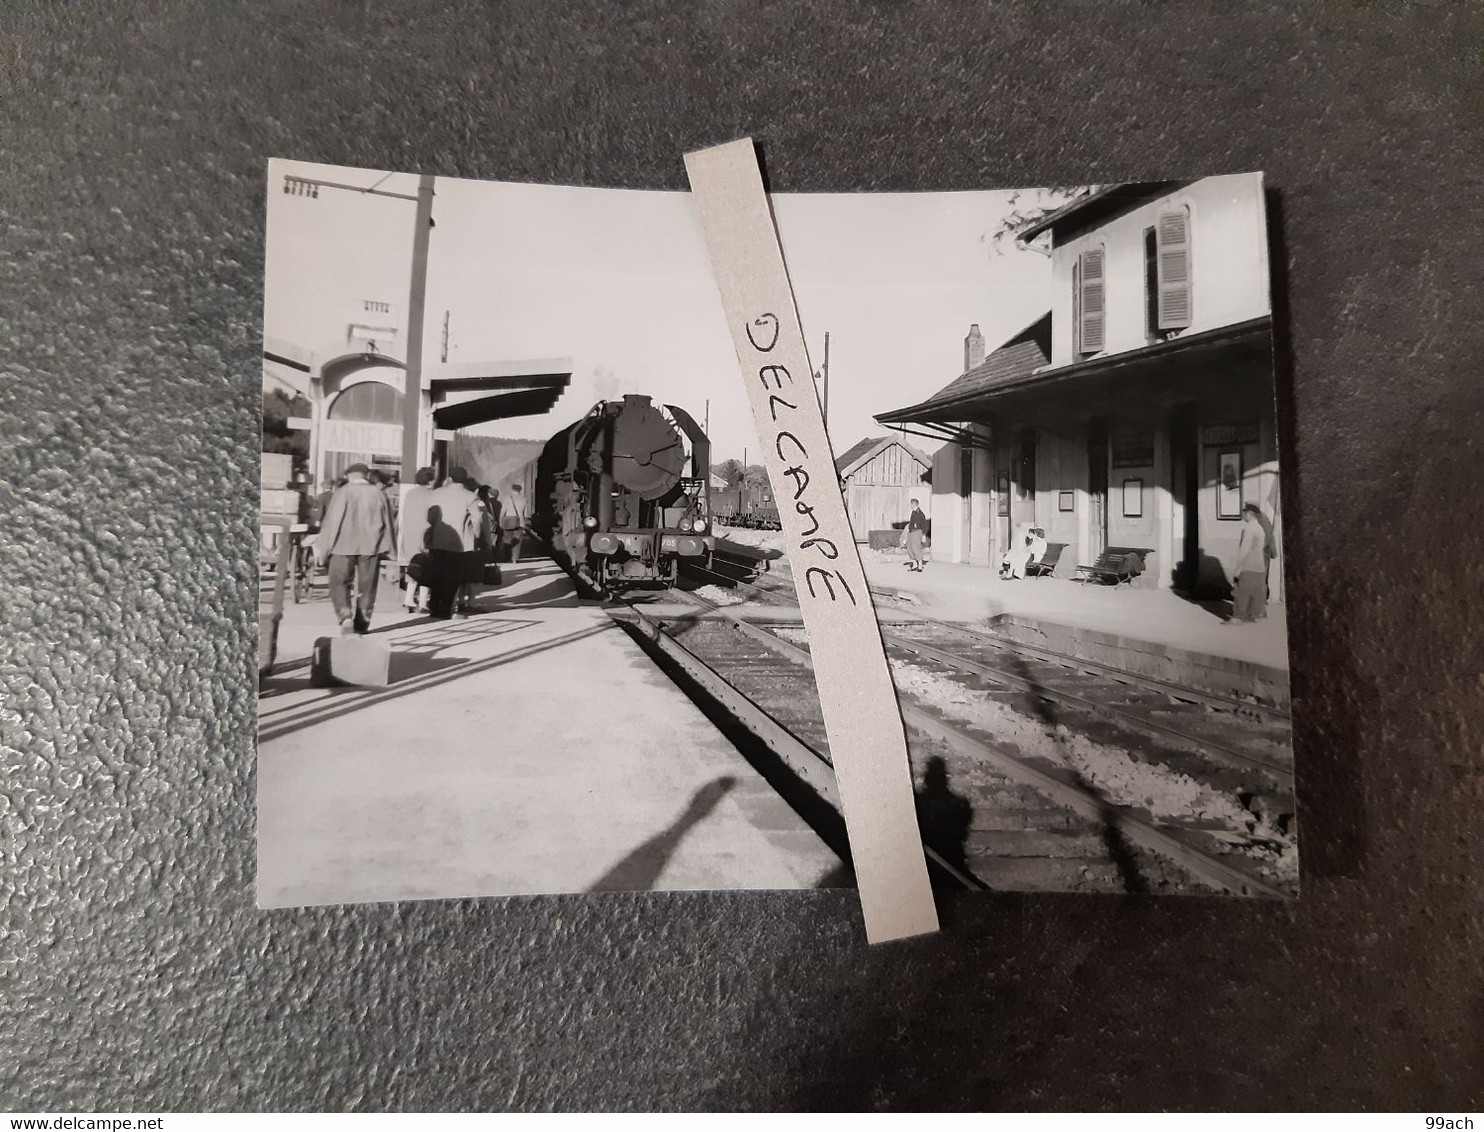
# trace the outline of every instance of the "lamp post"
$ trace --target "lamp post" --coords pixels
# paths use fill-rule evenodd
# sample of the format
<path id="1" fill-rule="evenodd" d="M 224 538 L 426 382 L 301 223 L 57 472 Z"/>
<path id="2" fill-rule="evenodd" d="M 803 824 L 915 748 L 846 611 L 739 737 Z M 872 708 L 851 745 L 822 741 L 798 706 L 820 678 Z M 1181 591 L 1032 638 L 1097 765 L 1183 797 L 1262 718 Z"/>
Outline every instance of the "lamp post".
<path id="1" fill-rule="evenodd" d="M 423 173 L 419 178 L 408 310 L 407 352 L 404 387 L 401 490 L 403 494 L 414 484 L 418 468 L 421 424 L 423 339 L 428 255 L 434 191 L 434 177 Z"/>
<path id="2" fill-rule="evenodd" d="M 822 414 L 827 434 L 828 432 L 829 391 L 829 349 L 830 335 L 827 331 L 824 336 L 824 344 L 822 362 L 820 370 L 814 375 L 816 380 L 822 382 Z"/>

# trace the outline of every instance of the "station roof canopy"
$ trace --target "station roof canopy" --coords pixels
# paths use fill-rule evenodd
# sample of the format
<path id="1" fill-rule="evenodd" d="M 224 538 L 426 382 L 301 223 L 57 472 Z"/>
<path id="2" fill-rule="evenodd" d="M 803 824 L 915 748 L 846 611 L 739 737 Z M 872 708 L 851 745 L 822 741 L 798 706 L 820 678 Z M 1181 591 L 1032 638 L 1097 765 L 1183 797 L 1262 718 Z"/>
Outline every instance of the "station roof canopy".
<path id="1" fill-rule="evenodd" d="M 424 367 L 424 381 L 431 400 L 436 428 L 454 430 L 511 417 L 543 414 L 551 410 L 570 382 L 573 366 L 569 358 L 547 358 L 453 363 L 431 363 Z M 405 363 L 396 353 L 348 352 L 343 342 L 331 343 L 312 350 L 291 342 L 269 338 L 265 340 L 264 359 L 291 372 L 292 377 L 264 369 L 283 384 L 294 384 L 298 374 L 307 374 L 310 380 L 317 380 L 333 367 L 381 365 L 405 370 Z"/>
<path id="2" fill-rule="evenodd" d="M 987 356 L 981 364 L 965 372 L 923 402 L 901 409 L 877 415 L 875 419 L 883 424 L 958 422 L 974 417 L 971 407 L 981 404 L 997 389 L 1018 384 L 1049 364 L 1051 349 L 1051 313 L 1047 313 Z"/>
<path id="3" fill-rule="evenodd" d="M 454 430 L 512 417 L 544 414 L 552 409 L 570 382 L 573 367 L 569 359 L 537 359 L 509 362 L 444 364 L 431 367 L 429 386 L 436 428 Z"/>
<path id="4" fill-rule="evenodd" d="M 1048 314 L 989 356 L 982 365 L 966 373 L 923 402 L 875 416 L 883 425 L 920 425 L 937 438 L 972 444 L 976 439 L 960 427 L 963 423 L 988 421 L 997 413 L 1056 431 L 1094 415 L 1156 418 L 1173 399 L 1196 396 L 1218 374 L 1249 366 L 1271 373 L 1273 363 L 1270 315 L 1188 334 L 1135 349 L 1102 354 L 1061 366 L 1049 367 L 1050 318 Z"/>

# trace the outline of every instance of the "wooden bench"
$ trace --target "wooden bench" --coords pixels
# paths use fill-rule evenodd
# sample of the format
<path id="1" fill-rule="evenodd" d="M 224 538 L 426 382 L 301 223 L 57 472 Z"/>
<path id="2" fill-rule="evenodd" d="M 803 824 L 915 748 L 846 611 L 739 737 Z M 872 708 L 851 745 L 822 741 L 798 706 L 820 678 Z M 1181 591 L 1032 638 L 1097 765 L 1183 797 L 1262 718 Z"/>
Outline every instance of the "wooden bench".
<path id="1" fill-rule="evenodd" d="M 1084 582 L 1096 579 L 1101 582 L 1111 582 L 1115 585 L 1125 582 L 1132 584 L 1133 578 L 1142 573 L 1145 567 L 1145 557 L 1153 551 L 1146 548 L 1109 546 L 1092 565 L 1079 565 L 1077 569 L 1081 575 L 1078 580 Z"/>
<path id="2" fill-rule="evenodd" d="M 1054 571 L 1067 544 L 1055 542 L 1048 542 L 1042 556 L 1039 560 L 1029 563 L 1026 567 L 1026 573 L 1028 577 L 1035 577 L 1050 576 Z"/>

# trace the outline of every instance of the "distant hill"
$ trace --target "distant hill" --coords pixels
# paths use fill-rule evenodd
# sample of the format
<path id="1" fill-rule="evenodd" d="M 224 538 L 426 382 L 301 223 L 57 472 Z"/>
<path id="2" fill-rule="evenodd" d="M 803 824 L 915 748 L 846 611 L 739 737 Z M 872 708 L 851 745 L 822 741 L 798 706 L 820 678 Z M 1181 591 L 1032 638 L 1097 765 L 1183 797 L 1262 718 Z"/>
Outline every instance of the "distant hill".
<path id="1" fill-rule="evenodd" d="M 546 442 L 541 440 L 533 440 L 472 436 L 457 433 L 451 445 L 450 464 L 462 465 L 475 480 L 503 491 L 510 483 L 523 480 L 522 469 L 539 456 Z"/>

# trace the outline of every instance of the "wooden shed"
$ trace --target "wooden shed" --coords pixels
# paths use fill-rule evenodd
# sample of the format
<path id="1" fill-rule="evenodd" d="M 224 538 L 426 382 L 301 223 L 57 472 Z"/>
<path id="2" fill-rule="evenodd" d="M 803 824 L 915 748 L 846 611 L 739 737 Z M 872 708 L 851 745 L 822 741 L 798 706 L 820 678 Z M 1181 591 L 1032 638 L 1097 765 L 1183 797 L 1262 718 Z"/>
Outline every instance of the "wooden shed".
<path id="1" fill-rule="evenodd" d="M 905 522 L 910 514 L 910 500 L 915 497 L 927 509 L 931 487 L 927 478 L 931 468 L 931 461 L 917 449 L 896 437 L 864 438 L 835 460 L 838 474 L 842 482 L 847 511 L 856 540 L 864 543 L 872 530 L 888 530 Z"/>

